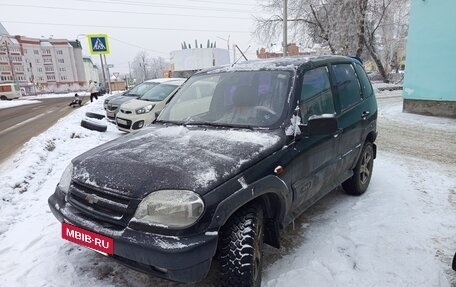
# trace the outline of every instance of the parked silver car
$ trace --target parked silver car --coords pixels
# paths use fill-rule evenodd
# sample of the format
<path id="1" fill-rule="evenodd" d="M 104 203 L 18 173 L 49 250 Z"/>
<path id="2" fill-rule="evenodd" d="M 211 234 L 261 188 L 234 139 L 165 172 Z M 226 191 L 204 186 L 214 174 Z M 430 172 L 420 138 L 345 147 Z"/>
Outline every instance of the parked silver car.
<path id="1" fill-rule="evenodd" d="M 106 115 L 109 120 L 114 121 L 117 113 L 118 113 L 120 105 L 130 100 L 139 98 L 144 95 L 148 91 L 159 84 L 176 79 L 174 78 L 160 78 L 158 79 L 148 80 L 119 95 L 114 95 L 107 98 L 104 102 L 104 108 L 106 111 Z"/>
<path id="2" fill-rule="evenodd" d="M 117 128 L 122 131 L 131 132 L 142 128 L 152 123 L 155 119 L 155 114 L 160 112 L 164 107 L 166 103 L 178 88 L 187 80 L 183 78 L 177 78 L 174 80 L 165 82 L 158 85 L 151 89 L 138 99 L 133 99 L 121 105 L 116 117 Z"/>

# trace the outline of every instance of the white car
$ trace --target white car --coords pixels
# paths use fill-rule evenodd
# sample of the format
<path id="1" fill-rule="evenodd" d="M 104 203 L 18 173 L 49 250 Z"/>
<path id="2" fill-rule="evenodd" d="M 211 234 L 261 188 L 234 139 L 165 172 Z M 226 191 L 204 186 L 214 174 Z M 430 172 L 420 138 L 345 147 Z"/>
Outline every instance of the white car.
<path id="1" fill-rule="evenodd" d="M 139 98 L 152 88 L 162 83 L 181 78 L 157 78 L 159 79 L 147 80 L 142 83 L 137 85 L 131 89 L 121 94 L 111 96 L 104 100 L 104 108 L 106 112 L 107 119 L 111 121 L 115 121 L 116 114 L 118 113 L 120 106 L 124 103 L 133 99 Z"/>
<path id="2" fill-rule="evenodd" d="M 122 131 L 129 132 L 141 129 L 143 127 L 152 123 L 155 119 L 156 113 L 161 111 L 164 107 L 167 101 L 172 94 L 176 90 L 187 80 L 183 78 L 175 78 L 175 79 L 164 82 L 150 89 L 142 96 L 138 99 L 133 99 L 121 105 L 116 116 L 116 120 L 117 128 Z"/>
<path id="3" fill-rule="evenodd" d="M 0 99 L 3 100 L 10 100 L 19 98 L 23 95 L 21 95 L 21 91 L 17 83 L 4 83 L 0 84 Z"/>

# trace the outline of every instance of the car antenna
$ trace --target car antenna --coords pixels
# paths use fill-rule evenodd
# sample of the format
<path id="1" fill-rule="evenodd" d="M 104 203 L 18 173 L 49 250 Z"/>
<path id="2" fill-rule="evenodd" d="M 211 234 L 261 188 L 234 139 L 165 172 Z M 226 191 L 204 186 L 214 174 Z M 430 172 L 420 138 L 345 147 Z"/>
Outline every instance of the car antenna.
<path id="1" fill-rule="evenodd" d="M 247 62 L 248 60 L 244 53 L 247 52 L 250 47 L 250 44 L 244 52 L 239 48 L 237 44 L 235 46 L 239 51 L 241 53 L 241 57 L 239 57 L 232 65 L 232 67 L 243 57 Z"/>

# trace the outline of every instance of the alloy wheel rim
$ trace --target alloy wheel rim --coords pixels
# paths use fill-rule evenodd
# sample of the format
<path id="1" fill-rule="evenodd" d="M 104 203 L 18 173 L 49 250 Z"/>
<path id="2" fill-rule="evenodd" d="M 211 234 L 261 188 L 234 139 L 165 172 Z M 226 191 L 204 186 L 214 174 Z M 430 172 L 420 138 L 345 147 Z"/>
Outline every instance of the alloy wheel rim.
<path id="1" fill-rule="evenodd" d="M 368 152 L 366 152 L 363 156 L 360 168 L 360 180 L 363 185 L 367 183 L 370 177 L 371 173 L 370 168 L 370 164 L 372 157 L 370 153 Z"/>

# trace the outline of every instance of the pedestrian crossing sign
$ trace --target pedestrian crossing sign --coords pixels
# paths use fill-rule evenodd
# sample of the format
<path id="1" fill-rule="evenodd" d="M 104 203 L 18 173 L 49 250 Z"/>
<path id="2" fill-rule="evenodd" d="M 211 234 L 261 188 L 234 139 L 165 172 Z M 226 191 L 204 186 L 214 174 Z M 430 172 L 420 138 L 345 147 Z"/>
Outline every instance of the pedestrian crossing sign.
<path id="1" fill-rule="evenodd" d="M 89 45 L 90 53 L 93 55 L 105 54 L 109 54 L 110 52 L 108 41 L 108 37 L 107 34 L 89 34 L 88 36 L 87 34 Z"/>

